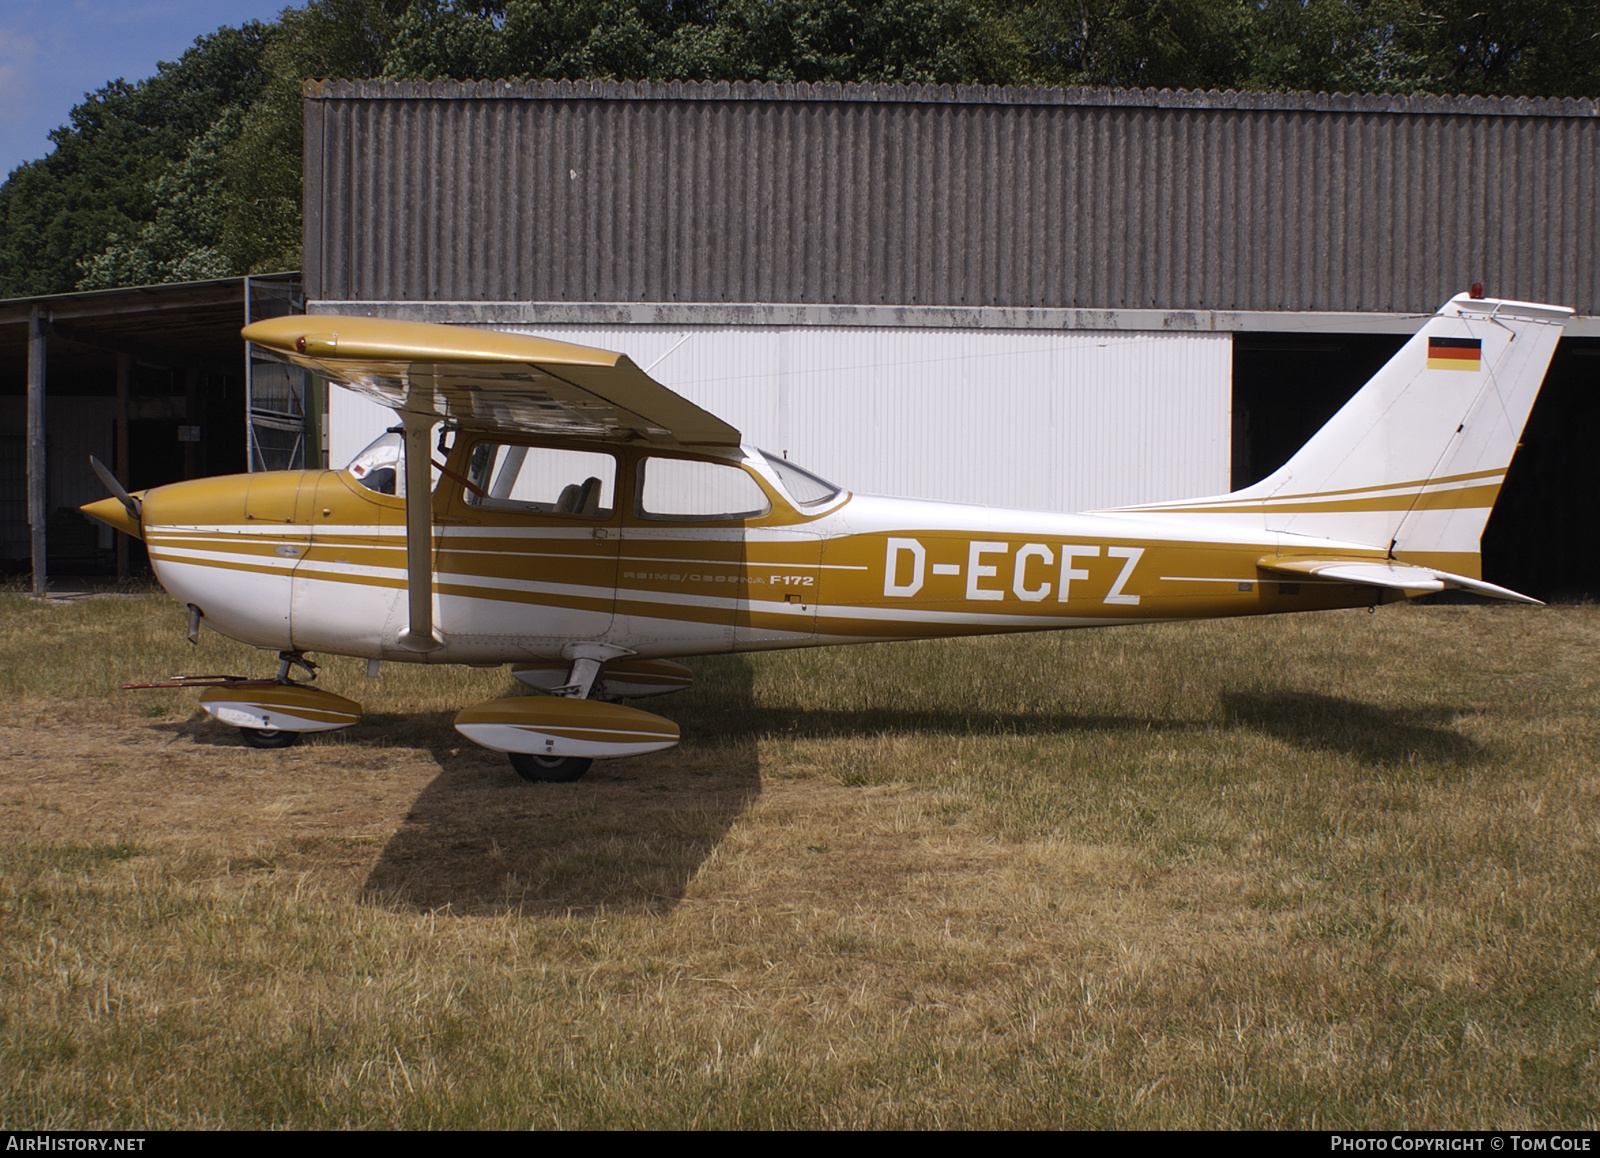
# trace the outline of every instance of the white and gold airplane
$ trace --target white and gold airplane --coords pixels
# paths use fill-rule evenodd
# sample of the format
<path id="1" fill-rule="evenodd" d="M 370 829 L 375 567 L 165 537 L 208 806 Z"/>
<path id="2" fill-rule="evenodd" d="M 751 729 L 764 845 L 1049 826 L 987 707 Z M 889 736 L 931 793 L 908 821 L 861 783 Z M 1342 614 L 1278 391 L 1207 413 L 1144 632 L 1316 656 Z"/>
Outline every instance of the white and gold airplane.
<path id="1" fill-rule="evenodd" d="M 178 678 L 203 689 L 202 706 L 257 747 L 287 746 L 304 733 L 354 724 L 360 705 L 315 687 L 309 651 L 401 662 L 512 666 L 513 675 L 538 692 L 465 707 L 455 725 L 469 740 L 506 753 L 528 780 L 576 780 L 594 759 L 664 750 L 680 738 L 674 722 L 614 701 L 687 687 L 691 673 L 673 660 L 716 653 L 1370 606 L 1451 587 L 1531 604 L 1535 601 L 1481 580 L 1478 542 L 1566 320 L 1567 308 L 1459 295 L 1446 304 L 1283 468 L 1257 484 L 1226 495 L 1069 515 L 850 494 L 785 460 L 741 443 L 740 432 L 651 379 L 624 355 L 524 335 L 370 318 L 301 315 L 258 322 L 242 332 L 257 347 L 394 408 L 400 423 L 343 470 L 272 472 L 188 481 L 129 495 L 96 463 L 114 495 L 83 510 L 146 543 L 157 580 L 189 610 L 191 640 L 202 625 L 281 656 L 277 679 Z"/>

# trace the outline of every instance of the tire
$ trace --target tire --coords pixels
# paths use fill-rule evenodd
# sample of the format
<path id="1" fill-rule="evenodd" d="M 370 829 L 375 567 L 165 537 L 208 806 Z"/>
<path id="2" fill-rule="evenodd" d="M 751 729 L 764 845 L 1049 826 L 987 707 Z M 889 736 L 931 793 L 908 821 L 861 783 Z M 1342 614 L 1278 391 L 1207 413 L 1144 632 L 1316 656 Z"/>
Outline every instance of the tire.
<path id="1" fill-rule="evenodd" d="M 528 782 L 564 783 L 576 781 L 584 775 L 592 763 L 592 758 L 544 756 L 524 753 L 507 753 L 512 767 L 521 778 Z"/>
<path id="2" fill-rule="evenodd" d="M 294 731 L 289 731 L 278 729 L 264 729 L 240 728 L 239 732 L 247 745 L 259 749 L 281 749 L 291 747 L 299 742 L 301 733 Z"/>

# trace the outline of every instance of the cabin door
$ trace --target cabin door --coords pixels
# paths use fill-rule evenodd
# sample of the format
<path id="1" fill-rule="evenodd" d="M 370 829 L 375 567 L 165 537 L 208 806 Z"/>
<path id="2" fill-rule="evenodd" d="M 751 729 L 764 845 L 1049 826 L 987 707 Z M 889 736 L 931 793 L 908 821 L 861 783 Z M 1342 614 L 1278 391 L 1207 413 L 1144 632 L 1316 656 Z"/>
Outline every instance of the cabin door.
<path id="1" fill-rule="evenodd" d="M 512 444 L 479 440 L 454 461 L 465 464 L 466 472 L 444 474 L 439 488 L 451 488 L 449 501 L 439 504 L 435 574 L 440 630 L 455 655 L 482 652 L 484 659 L 555 658 L 567 643 L 603 641 L 613 625 L 621 531 L 617 497 L 619 461 L 609 452 Z"/>

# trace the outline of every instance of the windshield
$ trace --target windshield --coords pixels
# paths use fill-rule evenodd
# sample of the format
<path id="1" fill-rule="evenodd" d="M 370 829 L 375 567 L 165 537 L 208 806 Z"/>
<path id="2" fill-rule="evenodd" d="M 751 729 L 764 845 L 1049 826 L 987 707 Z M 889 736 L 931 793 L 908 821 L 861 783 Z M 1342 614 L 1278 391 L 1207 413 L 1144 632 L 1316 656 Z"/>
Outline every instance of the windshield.
<path id="1" fill-rule="evenodd" d="M 372 442 L 357 455 L 346 468 L 361 485 L 378 493 L 393 495 L 399 494 L 403 459 L 403 436 L 398 432 L 389 432 Z"/>
<path id="2" fill-rule="evenodd" d="M 803 469 L 781 457 L 764 450 L 760 452 L 785 489 L 799 506 L 812 506 L 832 499 L 840 493 L 840 488 Z"/>

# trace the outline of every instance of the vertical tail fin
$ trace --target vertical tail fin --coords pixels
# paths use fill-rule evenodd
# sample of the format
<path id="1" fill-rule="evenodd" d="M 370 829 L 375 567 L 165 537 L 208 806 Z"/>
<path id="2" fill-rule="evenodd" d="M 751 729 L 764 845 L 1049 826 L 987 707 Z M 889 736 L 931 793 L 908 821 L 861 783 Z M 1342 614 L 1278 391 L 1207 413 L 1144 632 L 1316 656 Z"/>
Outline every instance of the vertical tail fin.
<path id="1" fill-rule="evenodd" d="M 1199 517 L 1276 532 L 1373 546 L 1394 558 L 1474 578 L 1480 577 L 1479 540 L 1564 326 L 1574 311 L 1563 307 L 1459 295 L 1443 306 L 1359 392 L 1280 469 L 1252 486 L 1225 496 L 1145 506 L 1137 510 Z"/>

